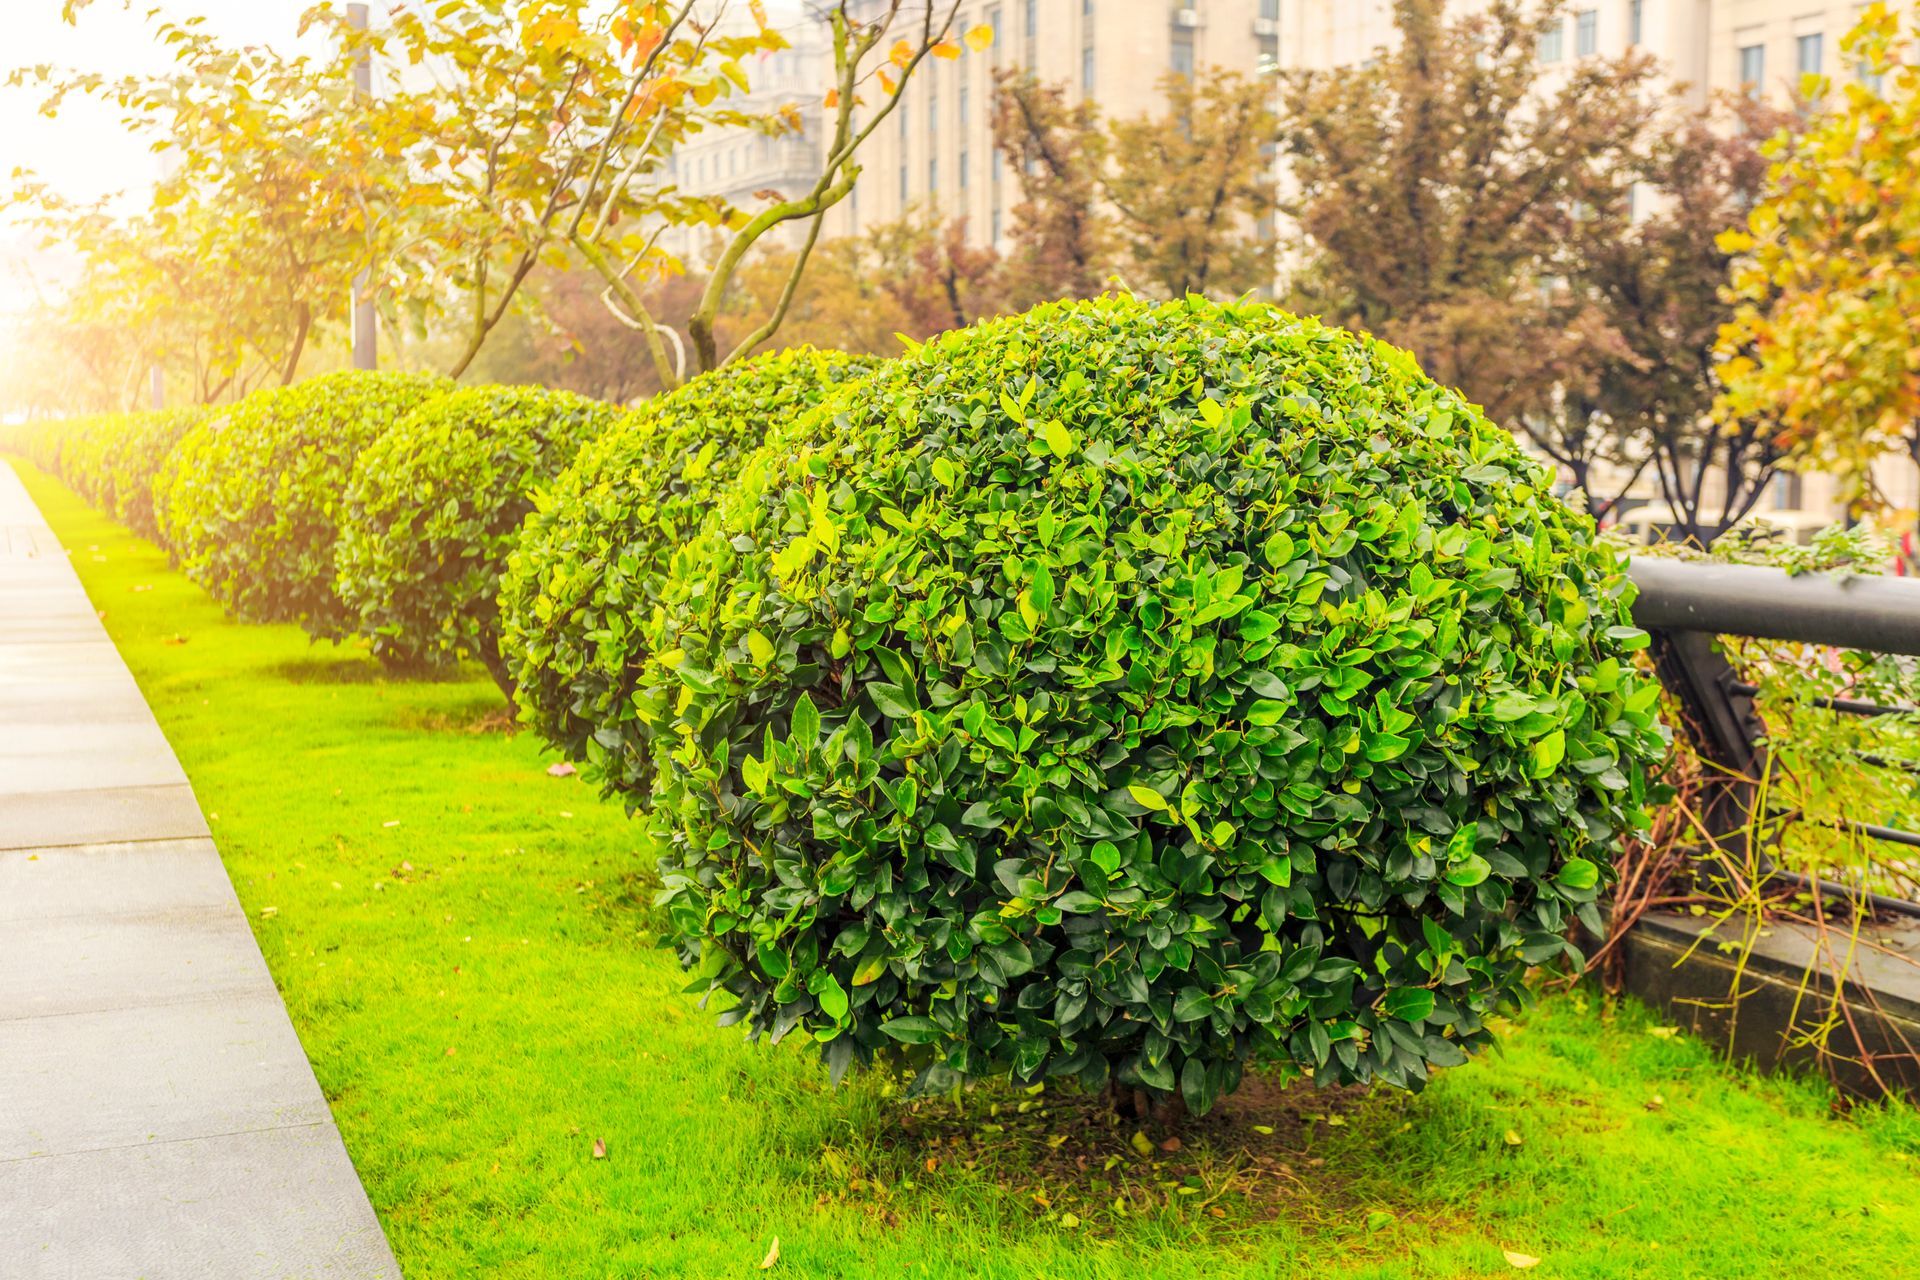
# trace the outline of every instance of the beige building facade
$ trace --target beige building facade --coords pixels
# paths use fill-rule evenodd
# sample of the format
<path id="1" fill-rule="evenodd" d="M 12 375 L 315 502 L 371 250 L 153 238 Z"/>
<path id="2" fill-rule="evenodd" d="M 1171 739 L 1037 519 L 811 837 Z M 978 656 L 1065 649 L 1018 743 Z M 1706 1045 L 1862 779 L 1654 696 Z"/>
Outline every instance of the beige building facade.
<path id="1" fill-rule="evenodd" d="M 1257 77 L 1279 70 L 1327 69 L 1364 62 L 1395 39 L 1390 0 L 963 0 L 955 29 L 986 25 L 997 33 L 988 51 L 923 64 L 898 106 L 862 149 L 863 178 L 852 196 L 829 214 L 826 235 L 857 234 L 913 215 L 966 220 L 973 242 L 1003 244 L 1020 192 L 993 147 L 994 74 L 1022 69 L 1122 119 L 1156 112 L 1165 75 L 1218 67 Z M 1758 91 L 1786 101 L 1806 71 L 1840 78 L 1859 74 L 1844 62 L 1840 41 L 1866 6 L 1851 0 L 1571 0 L 1537 50 L 1543 66 L 1570 70 L 1587 57 L 1618 57 L 1636 49 L 1655 58 L 1698 102 L 1714 91 Z M 677 158 L 674 178 L 692 189 L 722 192 L 752 208 L 754 191 L 797 189 L 819 169 L 820 92 L 831 79 L 830 52 L 818 24 L 792 23 L 794 49 L 776 56 L 756 76 L 754 102 L 793 101 L 808 117 L 806 138 L 713 137 L 690 143 Z M 1458 11 L 1485 0 L 1454 0 Z"/>
<path id="2" fill-rule="evenodd" d="M 951 61 L 930 60 L 917 72 L 896 109 L 862 149 L 863 180 L 827 223 L 827 234 L 858 233 L 918 214 L 945 220 L 965 218 L 973 242 L 1004 244 L 1020 197 L 1017 176 L 1007 172 L 993 145 L 994 76 L 1001 71 L 1027 71 L 1043 82 L 1064 85 L 1078 99 L 1095 101 L 1109 117 L 1130 118 L 1159 111 L 1163 77 L 1216 66 L 1253 76 L 1280 64 L 1280 0 L 969 0 L 960 7 L 957 30 L 991 26 L 996 36 L 990 49 Z"/>

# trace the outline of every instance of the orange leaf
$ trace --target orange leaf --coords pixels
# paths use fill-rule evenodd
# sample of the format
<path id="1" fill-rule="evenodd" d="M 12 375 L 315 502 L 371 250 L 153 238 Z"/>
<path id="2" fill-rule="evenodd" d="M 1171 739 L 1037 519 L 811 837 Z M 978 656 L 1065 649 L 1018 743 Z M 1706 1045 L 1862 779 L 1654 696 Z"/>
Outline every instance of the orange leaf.
<path id="1" fill-rule="evenodd" d="M 833 108 L 839 106 L 840 96 L 837 88 L 829 90 L 825 96 L 823 105 L 827 108 Z"/>
<path id="2" fill-rule="evenodd" d="M 933 56 L 947 60 L 957 60 L 961 54 L 961 46 L 950 40 L 943 40 L 931 46 L 930 51 Z"/>
<path id="3" fill-rule="evenodd" d="M 878 72 L 879 81 L 884 90 L 890 95 L 897 93 L 897 86 L 895 81 L 884 69 Z"/>
<path id="4" fill-rule="evenodd" d="M 903 69 L 910 65 L 914 56 L 914 50 L 905 39 L 900 39 L 893 47 L 890 53 L 890 60 L 894 65 Z"/>

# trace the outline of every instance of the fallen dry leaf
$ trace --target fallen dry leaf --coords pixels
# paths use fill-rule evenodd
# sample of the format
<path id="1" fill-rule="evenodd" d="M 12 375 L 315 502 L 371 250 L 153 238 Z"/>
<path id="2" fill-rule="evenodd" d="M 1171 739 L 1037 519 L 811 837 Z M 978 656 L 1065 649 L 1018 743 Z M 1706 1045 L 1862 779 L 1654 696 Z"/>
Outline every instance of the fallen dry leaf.
<path id="1" fill-rule="evenodd" d="M 559 778 L 573 776 L 578 772 L 573 763 L 559 762 L 548 766 L 546 771 L 549 776 Z"/>
<path id="2" fill-rule="evenodd" d="M 597 1138 L 593 1144 L 592 1155 L 593 1159 L 599 1160 L 607 1158 L 607 1146 L 604 1138 Z"/>
<path id="3" fill-rule="evenodd" d="M 1510 1265 L 1516 1269 L 1529 1269 L 1539 1264 L 1539 1258 L 1512 1250 L 1503 1250 L 1503 1256 Z"/>
<path id="4" fill-rule="evenodd" d="M 779 1240 L 777 1236 L 772 1238 L 770 1246 L 759 1267 L 763 1271 L 772 1269 L 778 1261 L 780 1252 Z"/>
<path id="5" fill-rule="evenodd" d="M 1521 1136 L 1515 1129 L 1510 1129 L 1505 1132 L 1504 1139 L 1506 1145 L 1516 1147 L 1520 1146 L 1524 1143 Z"/>
<path id="6" fill-rule="evenodd" d="M 1177 1136 L 1170 1136 L 1161 1143 L 1159 1148 L 1162 1152 L 1171 1153 L 1178 1152 L 1182 1147 L 1182 1140 Z"/>

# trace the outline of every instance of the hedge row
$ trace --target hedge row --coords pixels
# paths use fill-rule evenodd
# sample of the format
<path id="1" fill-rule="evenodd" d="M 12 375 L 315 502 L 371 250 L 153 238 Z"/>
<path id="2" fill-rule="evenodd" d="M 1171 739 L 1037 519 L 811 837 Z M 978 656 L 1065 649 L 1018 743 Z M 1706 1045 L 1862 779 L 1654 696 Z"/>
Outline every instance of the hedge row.
<path id="1" fill-rule="evenodd" d="M 1621 565 L 1504 431 L 1393 348 L 1264 306 L 1106 299 L 1053 306 L 956 332 L 881 364 L 802 349 L 726 369 L 627 414 L 558 394 L 347 374 L 255 398 L 186 428 L 151 485 L 160 530 L 183 565 L 242 616 L 296 618 L 319 636 L 358 632 L 399 666 L 477 656 L 517 698 L 523 719 L 643 819 L 661 852 L 662 896 L 681 960 L 751 1035 L 810 1039 L 837 1073 L 875 1061 L 913 1068 L 920 1089 L 983 1076 L 1059 1078 L 1205 1112 L 1256 1061 L 1330 1082 L 1378 1080 L 1412 1088 L 1489 1042 L 1491 1015 L 1523 999 L 1526 968 L 1558 958 L 1611 875 L 1612 844 L 1643 823 L 1663 742 Z M 101 493 L 94 457 L 150 460 L 165 432 L 138 418 L 81 422 L 28 441 L 40 461 Z"/>

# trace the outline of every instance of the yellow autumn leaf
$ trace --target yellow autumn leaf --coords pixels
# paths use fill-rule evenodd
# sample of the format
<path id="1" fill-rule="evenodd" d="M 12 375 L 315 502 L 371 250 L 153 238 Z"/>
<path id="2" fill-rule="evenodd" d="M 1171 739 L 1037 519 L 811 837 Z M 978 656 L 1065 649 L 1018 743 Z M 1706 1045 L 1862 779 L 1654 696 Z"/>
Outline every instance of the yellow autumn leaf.
<path id="1" fill-rule="evenodd" d="M 966 32 L 963 38 L 967 47 L 975 52 L 983 52 L 993 44 L 996 32 L 992 26 L 983 24 L 974 27 Z"/>
<path id="2" fill-rule="evenodd" d="M 931 46 L 930 51 L 933 56 L 946 60 L 957 60 L 961 54 L 961 46 L 950 40 L 942 40 Z"/>
<path id="3" fill-rule="evenodd" d="M 1526 1270 L 1538 1265 L 1540 1259 L 1530 1255 L 1510 1250 L 1503 1250 L 1503 1255 L 1509 1265 L 1516 1269 Z"/>

